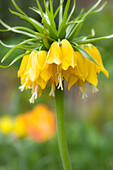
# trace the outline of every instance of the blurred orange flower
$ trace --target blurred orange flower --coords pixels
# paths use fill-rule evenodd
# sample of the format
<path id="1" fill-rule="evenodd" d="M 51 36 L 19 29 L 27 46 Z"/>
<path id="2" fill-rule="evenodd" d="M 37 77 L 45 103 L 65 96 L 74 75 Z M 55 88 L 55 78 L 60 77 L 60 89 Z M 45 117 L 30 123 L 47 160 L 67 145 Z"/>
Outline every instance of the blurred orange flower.
<path id="1" fill-rule="evenodd" d="M 39 142 L 45 141 L 49 139 L 50 138 L 55 135 L 56 131 L 55 116 L 55 114 L 46 106 L 42 104 L 35 106 L 32 111 L 32 113 L 25 116 L 24 118 L 26 122 L 27 128 L 26 130 L 28 135 L 29 136 L 35 140 Z"/>
<path id="2" fill-rule="evenodd" d="M 55 114 L 45 105 L 42 104 L 35 106 L 32 111 L 29 112 L 24 114 L 21 114 L 17 117 L 18 123 L 17 123 L 18 125 L 15 131 L 16 132 L 17 132 L 19 136 L 26 133 L 26 135 L 39 142 L 42 142 L 47 140 L 54 136 L 56 132 L 56 131 Z M 20 122 L 20 127 L 19 125 Z"/>

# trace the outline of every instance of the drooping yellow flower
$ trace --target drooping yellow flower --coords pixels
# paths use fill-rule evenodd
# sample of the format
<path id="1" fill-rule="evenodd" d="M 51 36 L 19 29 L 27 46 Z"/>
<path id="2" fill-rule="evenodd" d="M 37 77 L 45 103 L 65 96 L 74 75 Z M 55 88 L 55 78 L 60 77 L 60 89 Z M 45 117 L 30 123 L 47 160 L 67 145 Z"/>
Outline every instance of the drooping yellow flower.
<path id="1" fill-rule="evenodd" d="M 58 65 L 61 65 L 61 67 L 63 70 L 67 70 L 69 66 L 72 66 L 73 68 L 75 67 L 74 63 L 75 65 L 74 58 L 74 51 L 71 45 L 68 41 L 68 40 L 65 39 L 60 42 L 53 42 L 48 53 L 47 59 L 47 63 L 51 64 L 54 63 Z"/>
<path id="2" fill-rule="evenodd" d="M 58 87 L 56 88 L 61 88 L 62 91 L 63 89 L 63 84 L 62 84 L 64 76 L 63 78 L 63 70 L 65 73 L 65 69 L 66 70 L 70 67 L 72 67 L 74 69 L 77 65 L 77 61 L 75 57 L 74 49 L 73 48 L 69 42 L 68 40 L 64 39 L 60 42 L 53 42 L 49 50 L 47 57 L 46 63 L 50 64 L 54 64 L 54 68 L 56 69 L 53 75 L 53 77 L 55 77 L 57 78 L 53 81 L 57 82 L 56 85 L 58 84 Z M 53 87 L 52 88 L 53 90 Z"/>
<path id="3" fill-rule="evenodd" d="M 45 58 L 46 60 L 47 53 L 44 51 L 37 52 L 36 50 L 32 51 L 29 55 L 25 55 L 23 58 L 20 68 L 18 72 L 18 75 L 21 79 L 21 84 L 23 84 L 19 87 L 22 92 L 24 89 L 24 88 L 28 89 L 32 89 L 32 96 L 30 100 L 31 104 L 32 103 L 35 101 L 33 100 L 37 98 L 37 95 L 41 96 L 42 91 L 46 86 L 47 82 L 42 79 L 40 75 L 41 73 L 41 71 L 45 63 Z"/>
<path id="4" fill-rule="evenodd" d="M 88 44 L 83 46 L 84 50 L 85 50 L 94 58 L 97 63 L 97 64 L 92 61 L 91 61 L 83 56 L 79 51 L 75 51 L 75 57 L 77 61 L 77 65 L 74 69 L 71 67 L 70 66 L 67 70 L 63 71 L 64 77 L 68 83 L 68 89 L 69 91 L 71 87 L 74 83 L 75 84 L 80 87 L 80 90 L 83 94 L 83 99 L 86 96 L 85 91 L 86 87 L 84 85 L 88 82 L 94 86 L 93 89 L 93 93 L 95 88 L 95 91 L 98 91 L 97 88 L 96 89 L 98 83 L 97 74 L 98 73 L 101 71 L 105 74 L 107 78 L 109 77 L 109 73 L 105 69 L 102 62 L 101 56 L 97 48 L 91 44 Z"/>
<path id="5" fill-rule="evenodd" d="M 82 76 L 82 80 L 84 81 L 88 81 L 90 83 L 95 86 L 97 86 L 98 83 L 97 74 L 98 73 L 101 71 L 105 74 L 108 79 L 109 75 L 108 71 L 106 71 L 103 65 L 102 61 L 101 56 L 97 48 L 91 44 L 88 44 L 84 46 L 84 49 L 94 58 L 97 63 L 97 64 L 87 59 L 79 52 L 75 52 L 77 56 L 78 62 L 78 67 L 80 72 Z"/>

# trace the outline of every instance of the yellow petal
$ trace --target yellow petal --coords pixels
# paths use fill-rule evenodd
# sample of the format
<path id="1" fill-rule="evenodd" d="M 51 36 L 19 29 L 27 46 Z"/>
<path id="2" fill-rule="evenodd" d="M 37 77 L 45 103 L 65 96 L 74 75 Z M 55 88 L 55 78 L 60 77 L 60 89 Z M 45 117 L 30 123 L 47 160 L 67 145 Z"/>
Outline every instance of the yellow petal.
<path id="1" fill-rule="evenodd" d="M 91 44 L 87 44 L 89 45 L 87 47 L 86 45 L 84 49 L 93 57 L 100 67 L 97 68 L 102 71 L 106 76 L 108 79 L 109 75 L 108 71 L 104 68 L 101 56 L 97 48 Z"/>
<path id="2" fill-rule="evenodd" d="M 82 77 L 82 80 L 85 81 L 85 80 L 88 75 L 88 63 L 87 59 L 79 52 L 77 51 L 75 52 L 77 56 L 78 68 Z"/>
<path id="3" fill-rule="evenodd" d="M 47 52 L 45 51 L 40 51 L 39 53 L 38 51 L 38 55 L 37 64 L 39 69 L 41 70 L 45 64 L 46 59 L 47 55 Z"/>
<path id="4" fill-rule="evenodd" d="M 38 87 L 38 96 L 41 96 L 42 92 L 42 89 L 39 85 Z"/>
<path id="5" fill-rule="evenodd" d="M 45 89 L 45 88 L 47 84 L 43 79 L 39 76 L 37 80 L 36 79 L 36 84 L 40 86 L 42 88 L 40 89 Z"/>
<path id="6" fill-rule="evenodd" d="M 47 59 L 47 63 L 51 64 L 54 63 L 59 65 L 61 63 L 62 55 L 61 50 L 59 46 L 58 42 L 53 42 L 48 53 Z"/>
<path id="7" fill-rule="evenodd" d="M 72 85 L 76 83 L 78 79 L 75 75 L 71 74 L 68 81 L 68 90 L 71 90 L 69 89 L 73 86 Z"/>
<path id="8" fill-rule="evenodd" d="M 98 82 L 97 75 L 97 70 L 96 72 L 97 68 L 96 67 L 98 66 L 94 65 L 96 64 L 90 63 L 88 65 L 88 75 L 86 79 L 87 81 L 95 86 L 97 86 Z"/>
<path id="9" fill-rule="evenodd" d="M 86 85 L 86 81 L 82 81 L 81 79 L 78 79 L 76 83 L 77 86 L 82 87 L 85 83 Z"/>
<path id="10" fill-rule="evenodd" d="M 27 66 L 29 57 L 31 55 L 25 55 L 22 60 L 18 73 L 18 77 L 20 77 L 24 72 Z M 25 52 L 28 53 L 30 51 Z"/>
<path id="11" fill-rule="evenodd" d="M 68 41 L 64 39 L 65 40 L 62 40 L 61 44 L 62 43 L 61 47 L 62 55 L 62 69 L 67 70 L 69 66 L 72 66 L 74 69 L 75 65 L 74 60 L 74 54 L 75 56 L 74 51 L 71 45 Z"/>
<path id="12" fill-rule="evenodd" d="M 52 74 L 52 64 L 50 64 L 46 63 L 46 64 L 43 68 L 41 72 L 40 77 L 46 82 L 51 78 Z"/>
<path id="13" fill-rule="evenodd" d="M 38 68 L 38 63 L 37 65 L 38 61 L 38 54 L 36 50 L 34 51 L 30 54 L 29 61 L 27 67 L 25 71 L 25 74 L 28 75 L 31 81 L 35 81 L 38 77 L 40 73 L 40 70 Z"/>

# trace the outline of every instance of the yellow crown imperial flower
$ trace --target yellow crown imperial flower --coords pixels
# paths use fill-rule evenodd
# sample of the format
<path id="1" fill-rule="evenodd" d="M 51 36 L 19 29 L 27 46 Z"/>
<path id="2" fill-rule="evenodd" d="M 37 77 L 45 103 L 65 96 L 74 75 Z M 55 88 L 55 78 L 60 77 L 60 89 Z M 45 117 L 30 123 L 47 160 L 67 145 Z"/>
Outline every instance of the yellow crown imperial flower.
<path id="1" fill-rule="evenodd" d="M 108 78 L 109 74 L 105 69 L 102 62 L 101 56 L 99 52 L 96 47 L 92 45 L 93 42 L 106 39 L 113 38 L 113 35 L 99 37 L 95 38 L 95 33 L 94 29 L 91 30 L 91 34 L 86 36 L 82 36 L 78 34 L 85 20 L 90 14 L 94 14 L 99 12 L 106 6 L 106 2 L 99 7 L 98 7 L 102 0 L 97 0 L 95 4 L 87 11 L 81 10 L 78 16 L 71 18 L 74 13 L 76 5 L 76 0 L 73 0 L 73 6 L 70 12 L 69 11 L 71 0 L 67 0 L 64 6 L 64 0 L 60 0 L 60 4 L 57 9 L 54 10 L 52 0 L 43 0 L 44 8 L 44 12 L 38 0 L 36 0 L 38 8 L 37 7 L 29 8 L 32 10 L 42 18 L 41 23 L 34 18 L 30 17 L 21 10 L 16 3 L 15 0 L 11 0 L 17 12 L 10 10 L 12 14 L 16 15 L 30 23 L 34 29 L 18 26 L 12 27 L 0 20 L 1 25 L 7 29 L 5 30 L 0 30 L 1 32 L 11 31 L 19 34 L 23 34 L 28 37 L 23 41 L 18 44 L 14 45 L 8 45 L 1 41 L 0 42 L 5 47 L 11 48 L 8 52 L 3 58 L 1 62 L 8 58 L 12 52 L 17 49 L 21 49 L 25 51 L 24 53 L 16 57 L 8 66 L 4 66 L 0 65 L 0 67 L 5 68 L 10 66 L 18 60 L 23 57 L 18 74 L 21 80 L 21 86 L 19 87 L 22 92 L 25 89 L 31 89 L 32 95 L 29 102 L 33 104 L 38 95 L 40 96 L 42 92 L 47 86 L 49 84 L 51 88 L 49 95 L 55 96 L 56 109 L 57 117 L 56 115 L 57 123 L 57 130 L 59 147 L 62 160 L 63 166 L 65 170 L 72 170 L 67 150 L 64 121 L 64 88 L 64 80 L 68 81 L 68 90 L 75 84 L 79 86 L 79 90 L 82 94 L 82 98 L 87 97 L 86 90 L 86 82 L 92 84 L 93 88 L 93 93 L 98 91 L 97 86 L 98 82 L 97 75 L 101 70 Z M 35 128 L 37 121 L 35 123 L 36 117 L 33 117 L 33 124 Z M 41 122 L 39 127 L 45 128 Z M 46 133 L 44 138 L 47 138 Z M 40 128 L 37 126 L 38 130 Z"/>
<path id="2" fill-rule="evenodd" d="M 63 0 L 60 0 L 60 4 L 56 11 L 53 10 L 53 5 L 51 0 L 49 0 L 48 7 L 45 0 L 44 1 L 45 12 L 43 11 L 41 6 L 38 0 L 36 0 L 38 7 L 29 8 L 40 15 L 42 19 L 42 23 L 40 23 L 34 19 L 26 15 L 18 6 L 14 0 L 11 0 L 17 12 L 10 10 L 11 13 L 16 15 L 27 21 L 34 27 L 36 31 L 32 29 L 25 27 L 11 27 L 6 24 L 1 20 L 0 21 L 1 25 L 10 30 L 20 34 L 24 34 L 29 38 L 18 44 L 12 47 L 12 48 L 4 57 L 2 60 L 2 62 L 17 48 L 22 49 L 26 51 L 25 53 L 17 57 L 7 66 L 0 66 L 4 68 L 10 66 L 14 63 L 19 59 L 23 57 L 18 74 L 21 80 L 21 86 L 18 88 L 22 91 L 25 89 L 31 89 L 32 95 L 30 99 L 30 103 L 34 103 L 34 100 L 37 99 L 37 96 L 40 96 L 42 92 L 47 86 L 49 84 L 51 88 L 49 95 L 55 96 L 55 92 L 56 88 L 63 90 L 63 83 L 65 79 L 68 83 L 68 90 L 75 84 L 80 87 L 80 91 L 84 93 L 85 85 L 88 82 L 93 85 L 93 93 L 96 89 L 98 83 L 97 74 L 101 71 L 108 77 L 108 73 L 105 69 L 102 62 L 101 56 L 97 48 L 90 43 L 104 39 L 112 38 L 113 35 L 98 38 L 94 38 L 95 34 L 94 30 L 91 31 L 91 35 L 85 36 L 78 36 L 78 32 L 79 32 L 82 25 L 85 20 L 90 14 L 99 12 L 103 9 L 106 4 L 106 1 L 99 9 L 98 6 L 102 0 L 98 0 L 88 11 L 83 13 L 83 11 L 75 18 L 73 20 L 71 19 L 75 9 L 76 4 L 76 0 L 74 0 L 72 9 L 70 13 L 68 12 L 70 5 L 70 0 L 67 0 L 66 6 L 63 11 Z M 1 44 L 7 47 L 11 47 L 5 44 L 1 40 Z M 55 17 L 58 21 L 58 27 L 56 24 Z M 58 15 L 59 13 L 59 18 L 56 18 Z"/>

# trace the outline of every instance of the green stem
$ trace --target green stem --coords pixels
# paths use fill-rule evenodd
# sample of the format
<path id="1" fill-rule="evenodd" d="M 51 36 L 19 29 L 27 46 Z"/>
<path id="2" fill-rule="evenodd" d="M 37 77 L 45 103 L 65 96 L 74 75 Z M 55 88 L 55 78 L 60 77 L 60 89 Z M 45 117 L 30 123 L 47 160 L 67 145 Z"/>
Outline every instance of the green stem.
<path id="1" fill-rule="evenodd" d="M 64 115 L 64 91 L 60 90 L 61 89 L 56 89 L 55 94 L 56 107 L 56 111 L 57 117 L 56 115 L 57 121 L 57 131 L 58 141 L 59 147 L 61 158 L 63 165 L 64 170 L 70 170 L 72 169 L 71 166 L 68 153 L 66 141 L 65 130 Z"/>

